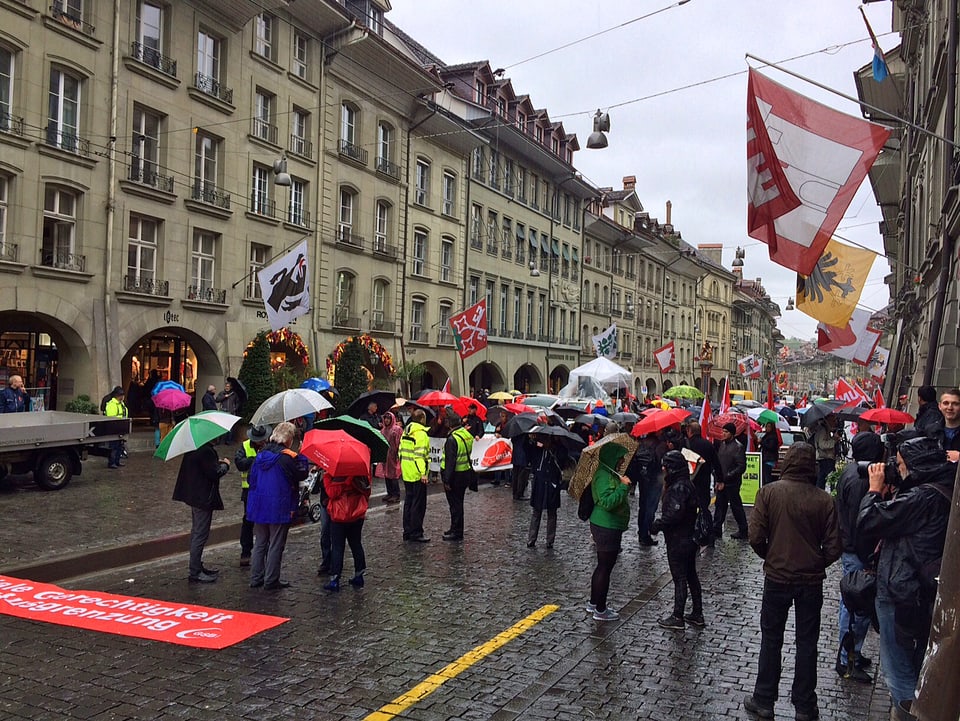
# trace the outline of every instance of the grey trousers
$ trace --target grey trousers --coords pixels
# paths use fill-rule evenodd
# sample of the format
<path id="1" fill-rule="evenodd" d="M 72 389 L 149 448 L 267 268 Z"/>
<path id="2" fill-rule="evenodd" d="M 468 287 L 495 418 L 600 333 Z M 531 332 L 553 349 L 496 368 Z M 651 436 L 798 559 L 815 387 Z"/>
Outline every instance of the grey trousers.
<path id="1" fill-rule="evenodd" d="M 189 570 L 189 577 L 194 578 L 199 576 L 202 571 L 202 555 L 207 541 L 209 537 L 213 514 L 212 510 L 191 507 L 192 513 L 192 523 L 190 543 Z"/>
<path id="2" fill-rule="evenodd" d="M 532 511 L 527 540 L 528 544 L 535 544 L 537 540 L 543 511 L 535 508 Z M 546 542 L 548 546 L 552 546 L 555 539 L 557 524 L 557 509 L 544 509 L 547 515 Z"/>
<path id="3" fill-rule="evenodd" d="M 267 524 L 255 523 L 254 528 L 254 543 L 251 558 L 251 574 L 250 581 L 251 585 L 268 585 L 275 584 L 280 578 L 281 563 L 290 524 Z"/>

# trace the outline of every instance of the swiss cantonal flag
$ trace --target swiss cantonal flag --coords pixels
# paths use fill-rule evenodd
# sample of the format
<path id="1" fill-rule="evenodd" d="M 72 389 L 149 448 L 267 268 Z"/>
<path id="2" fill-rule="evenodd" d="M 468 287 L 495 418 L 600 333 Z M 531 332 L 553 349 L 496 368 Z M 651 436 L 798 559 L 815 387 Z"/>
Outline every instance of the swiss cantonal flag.
<path id="1" fill-rule="evenodd" d="M 670 342 L 654 351 L 654 357 L 661 373 L 665 373 L 673 370 L 676 366 L 675 346 L 674 341 Z"/>

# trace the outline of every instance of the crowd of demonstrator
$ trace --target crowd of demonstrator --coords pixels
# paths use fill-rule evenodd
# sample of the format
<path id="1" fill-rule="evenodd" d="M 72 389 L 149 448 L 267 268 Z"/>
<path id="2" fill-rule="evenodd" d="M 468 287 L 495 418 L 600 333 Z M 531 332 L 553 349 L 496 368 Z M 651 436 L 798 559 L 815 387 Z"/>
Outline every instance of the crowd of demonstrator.
<path id="1" fill-rule="evenodd" d="M 720 441 L 706 440 L 697 421 L 643 437 L 624 474 L 615 470 L 626 451 L 613 443 L 604 447 L 589 491 L 594 503 L 589 519 L 597 556 L 587 609 L 600 622 L 619 618 L 606 601 L 623 534 L 630 527 L 630 492 L 639 489 L 637 530 L 640 546 L 652 547 L 662 532 L 675 589 L 673 606 L 658 625 L 674 630 L 708 625 L 697 567 L 700 547 L 712 547 L 724 534 L 727 507 L 738 527 L 731 539 L 746 540 L 763 560 L 764 582 L 761 610 L 761 646 L 754 692 L 743 700 L 747 712 L 772 719 L 778 694 L 785 626 L 791 605 L 796 617 L 796 661 L 791 697 L 798 721 L 817 720 L 817 667 L 826 568 L 841 559 L 845 573 L 864 568 L 876 570 L 876 602 L 862 614 L 840 607 L 836 670 L 842 678 L 870 683 L 871 660 L 860 653 L 871 619 L 879 631 L 881 665 L 892 700 L 891 719 L 908 719 L 927 639 L 960 448 L 960 389 L 944 390 L 937 404 L 933 388 L 920 388 L 922 406 L 914 428 L 883 435 L 863 429 L 852 438 L 852 460 L 836 457 L 829 469 L 823 459 L 831 456 L 819 427 L 812 428 L 811 442 L 794 442 L 780 461 L 778 482 L 765 477 L 748 518 L 739 493 L 745 467 L 744 448 L 733 425 L 725 426 Z M 385 480 L 386 503 L 396 502 L 403 487 L 402 539 L 410 543 L 430 542 L 424 531 L 429 472 L 430 436 L 445 436 L 440 473 L 451 522 L 442 539 L 453 542 L 464 540 L 464 495 L 478 486 L 470 461 L 473 442 L 484 433 L 472 410 L 463 418 L 447 408 L 429 427 L 423 410 L 415 409 L 402 429 L 396 416 L 371 408 L 366 420 L 388 432 L 388 460 L 373 473 Z M 307 459 L 294 451 L 297 433 L 292 423 L 281 423 L 276 428 L 252 427 L 234 460 L 242 477 L 245 512 L 241 535 L 241 565 L 251 567 L 250 586 L 276 590 L 290 585 L 279 576 L 287 530 L 296 510 L 298 485 L 308 473 Z M 321 576 L 329 576 L 325 589 L 339 591 L 346 545 L 351 549 L 354 565 L 353 586 L 363 587 L 366 562 L 360 535 L 370 496 L 370 478 L 326 477 L 321 487 Z M 532 511 L 526 546 L 535 547 L 546 510 L 546 547 L 554 546 L 564 469 L 573 460 L 558 444 L 519 440 L 520 458 L 510 481 L 519 500 L 530 482 Z M 212 445 L 185 456 L 175 498 L 194 507 L 189 580 L 215 582 L 217 571 L 203 567 L 202 554 L 212 511 L 222 507 L 218 479 L 229 470 L 229 459 L 218 459 Z M 834 499 L 824 488 L 825 475 L 842 468 Z M 680 450 L 687 447 L 703 459 L 693 470 Z M 838 439 L 830 420 L 824 424 L 828 437 Z M 605 432 L 631 429 L 611 422 Z"/>

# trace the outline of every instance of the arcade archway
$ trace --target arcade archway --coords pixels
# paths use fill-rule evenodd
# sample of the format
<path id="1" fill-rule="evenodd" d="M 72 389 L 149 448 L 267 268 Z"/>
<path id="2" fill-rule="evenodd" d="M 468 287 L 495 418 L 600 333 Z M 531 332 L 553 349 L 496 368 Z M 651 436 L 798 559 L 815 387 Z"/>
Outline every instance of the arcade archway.
<path id="1" fill-rule="evenodd" d="M 514 374 L 513 381 L 513 388 L 508 390 L 516 389 L 524 393 L 536 392 L 544 386 L 542 377 L 537 366 L 531 363 L 527 363 L 520 366 Z"/>
<path id="2" fill-rule="evenodd" d="M 558 365 L 551 370 L 550 377 L 550 381 L 548 391 L 550 393 L 556 394 L 569 382 L 569 368 L 564 365 Z"/>
<path id="3" fill-rule="evenodd" d="M 423 375 L 420 379 L 411 381 L 411 396 L 424 389 L 439 389 L 443 387 L 450 375 L 443 366 L 434 361 L 426 361 L 423 364 L 425 370 Z M 458 389 L 454 387 L 454 395 L 462 395 L 461 393 L 457 393 Z M 452 379 L 451 386 L 454 386 Z"/>
<path id="4" fill-rule="evenodd" d="M 505 388 L 506 380 L 503 372 L 498 365 L 490 361 L 486 361 L 481 363 L 470 372 L 469 379 L 470 386 L 479 394 L 483 390 L 487 390 L 493 392 L 500 390 L 510 390 L 509 388 Z"/>

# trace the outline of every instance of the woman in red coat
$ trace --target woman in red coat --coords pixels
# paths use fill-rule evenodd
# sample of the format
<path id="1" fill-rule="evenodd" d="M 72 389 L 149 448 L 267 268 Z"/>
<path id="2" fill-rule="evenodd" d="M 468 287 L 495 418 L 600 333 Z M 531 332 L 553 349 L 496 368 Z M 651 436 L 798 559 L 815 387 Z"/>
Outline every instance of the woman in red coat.
<path id="1" fill-rule="evenodd" d="M 340 577 L 343 567 L 345 544 L 349 544 L 354 561 L 355 575 L 350 580 L 350 584 L 358 588 L 364 586 L 365 555 L 361 540 L 362 529 L 371 491 L 370 479 L 366 476 L 334 476 L 325 474 L 323 479 L 324 489 L 329 499 L 327 509 L 331 523 L 331 552 L 330 567 L 331 579 L 323 588 L 330 591 L 340 591 Z"/>

